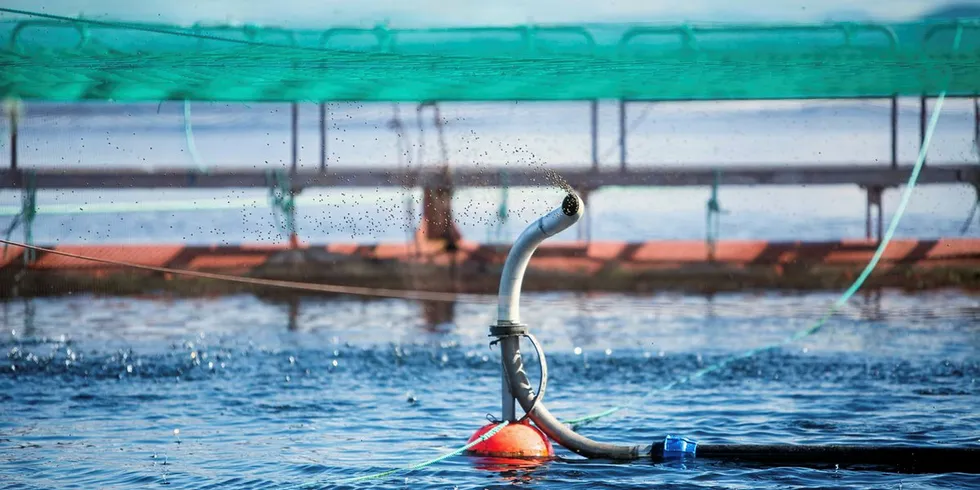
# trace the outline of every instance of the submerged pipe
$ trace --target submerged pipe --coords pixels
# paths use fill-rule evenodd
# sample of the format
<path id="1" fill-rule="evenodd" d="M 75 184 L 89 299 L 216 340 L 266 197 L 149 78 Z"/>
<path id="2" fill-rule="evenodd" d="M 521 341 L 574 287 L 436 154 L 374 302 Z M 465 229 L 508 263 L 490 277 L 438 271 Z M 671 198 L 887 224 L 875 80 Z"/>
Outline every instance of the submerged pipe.
<path id="1" fill-rule="evenodd" d="M 525 371 L 519 343 L 520 337 L 528 330 L 520 321 L 519 304 L 523 277 L 531 257 L 540 243 L 575 224 L 583 216 L 584 204 L 578 196 L 570 192 L 559 207 L 530 225 L 519 237 L 509 252 L 500 281 L 497 324 L 491 328 L 491 336 L 498 337 L 501 348 L 503 374 L 502 388 L 504 419 L 514 421 L 514 400 L 518 402 L 538 428 L 558 444 L 580 455 L 590 458 L 621 460 L 633 460 L 644 458 L 659 461 L 693 458 L 771 465 L 863 467 L 881 467 L 907 472 L 933 473 L 952 472 L 980 473 L 980 465 L 976 464 L 980 447 L 918 446 L 861 446 L 827 445 L 823 446 L 783 445 L 702 444 L 679 437 L 669 435 L 653 444 L 620 445 L 594 441 L 575 432 L 552 415 L 541 400 L 536 400 Z"/>
<path id="2" fill-rule="evenodd" d="M 539 428 L 549 437 L 562 446 L 578 454 L 591 458 L 603 458 L 619 460 L 631 460 L 650 455 L 651 445 L 617 445 L 594 441 L 575 432 L 555 418 L 540 400 L 534 405 L 534 393 L 525 372 L 519 345 L 520 336 L 512 333 L 500 337 L 503 368 L 505 376 L 502 388 L 503 415 L 506 420 L 514 420 L 513 403 L 515 399 Z M 579 196 L 569 193 L 564 199 L 561 206 L 530 225 L 519 237 L 509 252 L 501 278 L 499 290 L 497 334 L 508 329 L 512 332 L 523 331 L 519 313 L 520 293 L 524 275 L 530 259 L 536 249 L 544 240 L 561 232 L 577 222 L 583 215 L 584 205 Z"/>

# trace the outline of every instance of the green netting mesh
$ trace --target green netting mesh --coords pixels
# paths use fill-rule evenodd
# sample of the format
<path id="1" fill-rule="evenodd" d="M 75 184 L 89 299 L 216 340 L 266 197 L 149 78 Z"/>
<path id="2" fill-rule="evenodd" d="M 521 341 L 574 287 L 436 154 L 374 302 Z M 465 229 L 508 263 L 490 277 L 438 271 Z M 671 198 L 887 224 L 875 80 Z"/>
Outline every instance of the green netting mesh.
<path id="1" fill-rule="evenodd" d="M 856 97 L 931 94 L 947 89 L 950 95 L 972 95 L 980 91 L 980 21 L 956 21 L 886 25 L 864 24 L 699 26 L 647 26 L 625 25 L 400 30 L 337 28 L 318 30 L 217 26 L 184 27 L 87 21 L 49 16 L 16 16 L 2 8 L 8 15 L 0 25 L 0 96 L 53 100 L 108 99 L 120 101 L 182 99 L 238 101 L 298 101 L 343 100 L 378 101 L 463 100 L 564 100 L 614 98 L 667 100 Z M 952 48 L 959 35 L 959 49 Z"/>

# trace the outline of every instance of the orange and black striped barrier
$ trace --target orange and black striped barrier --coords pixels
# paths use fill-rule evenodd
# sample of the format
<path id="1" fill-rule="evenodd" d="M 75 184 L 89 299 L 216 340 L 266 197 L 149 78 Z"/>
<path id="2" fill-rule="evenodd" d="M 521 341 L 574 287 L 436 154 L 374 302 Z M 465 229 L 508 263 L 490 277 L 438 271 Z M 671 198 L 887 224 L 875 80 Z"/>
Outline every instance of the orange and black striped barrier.
<path id="1" fill-rule="evenodd" d="M 81 256 L 154 267 L 354 286 L 476 293 L 496 293 L 498 275 L 510 247 L 461 242 L 449 253 L 437 241 L 364 245 L 355 244 L 307 245 L 228 245 L 214 246 L 160 245 L 56 245 L 49 249 L 79 256 L 74 258 L 40 250 L 31 264 L 23 263 L 24 248 L 11 245 L 0 259 L 0 296 L 21 295 L 60 294 L 68 291 L 136 293 L 162 288 L 182 290 L 182 278 L 87 260 Z M 713 259 L 703 241 L 680 241 L 561 243 L 542 246 L 531 261 L 525 283 L 526 290 L 625 291 L 677 290 L 711 292 L 751 289 L 835 289 L 846 286 L 872 258 L 878 243 L 870 240 L 848 240 L 828 242 L 779 242 L 731 240 L 716 242 Z M 869 286 L 914 289 L 953 287 L 980 290 L 980 238 L 944 238 L 935 240 L 895 239 L 889 244 L 869 282 Z M 195 286 L 192 290 L 220 292 L 227 287 L 212 284 Z"/>

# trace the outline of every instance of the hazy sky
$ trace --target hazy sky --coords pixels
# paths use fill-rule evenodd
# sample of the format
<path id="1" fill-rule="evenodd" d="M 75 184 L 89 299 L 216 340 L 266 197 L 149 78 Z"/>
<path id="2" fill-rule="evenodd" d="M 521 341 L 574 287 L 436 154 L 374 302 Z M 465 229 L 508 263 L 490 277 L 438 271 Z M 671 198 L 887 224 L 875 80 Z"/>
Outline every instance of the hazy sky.
<path id="1" fill-rule="evenodd" d="M 299 26 L 307 25 L 372 24 L 388 19 L 393 27 L 420 25 L 513 24 L 531 21 L 545 23 L 625 21 L 735 21 L 744 20 L 823 21 L 829 16 L 858 12 L 883 20 L 901 20 L 919 15 L 953 2 L 946 0 L 819 0 L 748 0 L 741 2 L 730 0 L 694 0 L 674 1 L 638 0 L 349 0 L 177 0 L 155 1 L 110 0 L 4 0 L 3 5 L 9 8 L 36 10 L 62 15 L 110 16 L 120 20 L 155 21 L 188 24 L 199 21 L 231 21 Z M 966 0 L 955 3 L 980 5 L 980 0 Z"/>

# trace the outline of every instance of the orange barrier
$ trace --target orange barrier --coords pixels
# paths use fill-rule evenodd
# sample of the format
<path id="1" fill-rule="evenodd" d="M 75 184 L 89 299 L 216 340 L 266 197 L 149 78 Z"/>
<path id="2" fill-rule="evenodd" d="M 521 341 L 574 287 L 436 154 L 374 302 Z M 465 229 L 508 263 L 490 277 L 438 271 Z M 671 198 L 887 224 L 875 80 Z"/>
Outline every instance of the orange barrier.
<path id="1" fill-rule="evenodd" d="M 739 268 L 752 266 L 827 265 L 854 266 L 867 264 L 878 246 L 875 241 L 849 240 L 833 242 L 794 242 L 734 241 L 717 242 L 714 261 L 710 259 L 706 243 L 699 241 L 681 241 L 562 243 L 541 246 L 531 262 L 531 267 L 580 274 L 593 274 L 609 267 L 638 271 L 680 268 L 700 264 L 713 264 Z M 82 255 L 154 266 L 198 270 L 249 270 L 267 263 L 275 255 L 289 249 L 288 245 L 241 245 L 215 246 L 135 245 L 60 245 L 47 248 Z M 927 266 L 980 265 L 980 239 L 964 238 L 945 238 L 936 240 L 893 240 L 881 258 L 881 264 Z M 323 246 L 300 245 L 298 250 L 319 250 L 342 256 L 448 266 L 454 257 L 433 244 L 401 244 L 334 244 Z M 482 245 L 463 241 L 455 255 L 456 263 L 502 264 L 509 250 L 507 246 Z M 34 270 L 103 270 L 114 268 L 104 264 L 38 252 L 37 260 L 27 267 Z M 23 248 L 11 246 L 0 260 L 0 270 L 22 266 Z"/>

